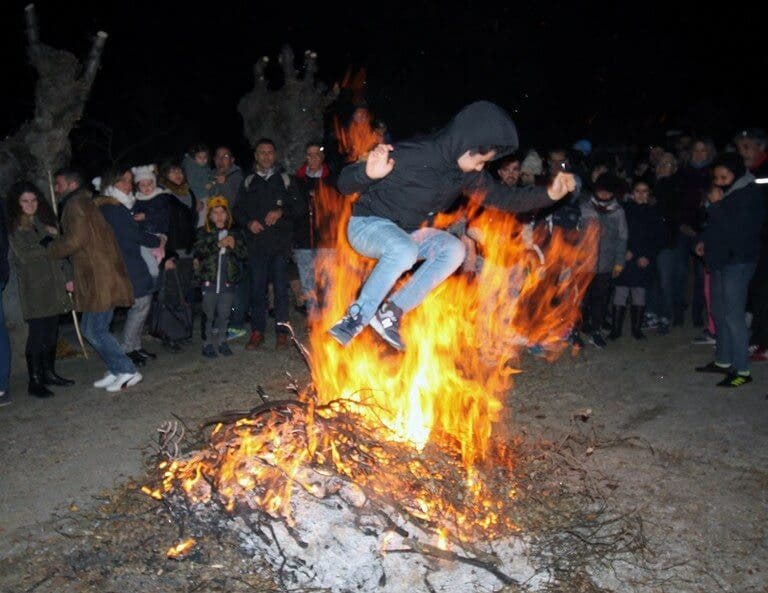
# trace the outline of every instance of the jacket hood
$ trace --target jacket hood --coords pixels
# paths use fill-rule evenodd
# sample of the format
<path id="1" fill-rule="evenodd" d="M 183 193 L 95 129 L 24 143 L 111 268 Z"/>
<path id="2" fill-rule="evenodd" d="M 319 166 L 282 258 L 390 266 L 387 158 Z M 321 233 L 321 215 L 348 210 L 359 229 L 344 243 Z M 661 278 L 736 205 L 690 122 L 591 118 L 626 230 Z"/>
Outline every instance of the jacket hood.
<path id="1" fill-rule="evenodd" d="M 736 191 L 741 189 L 754 182 L 755 178 L 751 173 L 746 173 L 739 178 L 734 181 L 734 183 L 725 190 L 723 196 L 725 197 Z"/>
<path id="2" fill-rule="evenodd" d="M 438 145 L 442 158 L 447 162 L 455 166 L 458 158 L 468 150 L 475 150 L 480 147 L 495 146 L 498 150 L 495 158 L 503 157 L 517 149 L 519 142 L 516 127 L 510 116 L 501 108 L 493 103 L 486 101 L 478 101 L 463 108 L 446 127 L 436 134 L 435 139 Z"/>

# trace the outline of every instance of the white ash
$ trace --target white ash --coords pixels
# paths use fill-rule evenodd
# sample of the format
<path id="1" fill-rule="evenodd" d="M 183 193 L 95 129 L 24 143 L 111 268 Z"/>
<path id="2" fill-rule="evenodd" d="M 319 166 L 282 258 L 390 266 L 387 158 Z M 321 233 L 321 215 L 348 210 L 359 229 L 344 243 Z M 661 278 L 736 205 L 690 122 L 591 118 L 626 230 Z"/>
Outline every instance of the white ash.
<path id="1" fill-rule="evenodd" d="M 230 519 L 228 527 L 237 531 L 245 551 L 258 561 L 267 561 L 281 576 L 283 583 L 291 587 L 318 587 L 337 593 L 401 593 L 405 591 L 416 593 L 442 592 L 447 593 L 489 593 L 501 590 L 505 583 L 487 569 L 455 560 L 439 559 L 419 552 L 391 553 L 386 550 L 413 549 L 413 541 L 436 547 L 436 536 L 401 518 L 391 508 L 379 507 L 399 529 L 393 527 L 356 486 L 327 476 L 321 490 L 327 498 L 317 498 L 299 486 L 294 487 L 291 501 L 293 524 L 290 530 L 282 520 L 268 520 L 262 513 L 254 512 L 246 521 L 239 517 Z M 549 581 L 549 576 L 537 572 L 526 556 L 528 547 L 522 538 L 511 537 L 499 540 L 472 543 L 472 552 L 451 545 L 449 549 L 462 556 L 474 557 L 480 552 L 484 561 L 494 556 L 496 569 L 529 591 L 537 591 Z"/>

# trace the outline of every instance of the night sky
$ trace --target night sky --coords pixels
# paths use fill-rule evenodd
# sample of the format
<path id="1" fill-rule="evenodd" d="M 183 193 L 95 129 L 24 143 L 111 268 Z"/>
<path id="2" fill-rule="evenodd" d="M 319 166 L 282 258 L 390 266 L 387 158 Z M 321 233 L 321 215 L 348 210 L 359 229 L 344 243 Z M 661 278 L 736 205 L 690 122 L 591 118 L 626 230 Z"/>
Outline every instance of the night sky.
<path id="1" fill-rule="evenodd" d="M 679 128 L 713 135 L 721 144 L 738 128 L 753 125 L 766 126 L 766 86 L 762 78 L 768 70 L 762 20 L 738 2 L 718 11 L 639 3 L 619 3 L 610 8 L 548 3 L 508 3 L 503 7 L 472 0 L 455 5 L 445 2 L 314 3 L 310 10 L 301 10 L 288 2 L 212 1 L 204 11 L 179 2 L 36 2 L 42 41 L 84 57 L 97 30 L 105 29 L 110 35 L 85 118 L 72 136 L 77 157 L 95 169 L 106 157 L 104 129 L 113 131 L 112 155 L 134 162 L 179 152 L 192 140 L 232 144 L 241 163 L 250 161 L 236 104 L 253 85 L 252 64 L 264 54 L 275 58 L 282 44 L 290 43 L 299 59 L 306 48 L 319 52 L 319 77 L 331 85 L 350 68 L 367 68 L 368 99 L 374 113 L 387 121 L 395 139 L 437 128 L 464 104 L 476 99 L 491 99 L 509 110 L 519 127 L 523 145 L 545 147 L 587 137 L 597 144 L 616 143 L 642 144 L 662 140 L 665 129 Z M 26 60 L 23 2 L 4 2 L 1 7 L 3 68 L 6 75 L 0 117 L 0 134 L 11 134 L 32 112 L 34 73 Z"/>

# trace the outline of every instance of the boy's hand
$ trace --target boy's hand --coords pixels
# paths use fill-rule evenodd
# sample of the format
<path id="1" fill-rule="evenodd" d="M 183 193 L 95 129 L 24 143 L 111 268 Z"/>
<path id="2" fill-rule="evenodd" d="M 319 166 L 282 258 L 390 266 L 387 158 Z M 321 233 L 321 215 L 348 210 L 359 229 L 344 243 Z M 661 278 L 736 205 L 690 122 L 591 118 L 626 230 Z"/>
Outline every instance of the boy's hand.
<path id="1" fill-rule="evenodd" d="M 263 225 L 257 220 L 253 220 L 249 222 L 248 227 L 251 233 L 256 234 L 260 233 L 264 229 Z"/>
<path id="2" fill-rule="evenodd" d="M 365 171 L 369 178 L 374 179 L 381 179 L 390 173 L 394 167 L 394 160 L 389 157 L 389 152 L 393 150 L 392 145 L 384 144 L 378 144 L 369 154 L 366 163 Z"/>
<path id="3" fill-rule="evenodd" d="M 650 260 L 646 257 L 645 258 L 644 256 L 639 258 L 637 262 L 638 266 L 642 269 L 646 268 L 650 264 Z"/>
<path id="4" fill-rule="evenodd" d="M 702 257 L 704 257 L 705 253 L 705 248 L 704 243 L 705 242 L 701 241 L 696 244 L 696 245 L 694 250 L 697 256 Z"/>
<path id="5" fill-rule="evenodd" d="M 616 278 L 620 275 L 623 270 L 623 266 L 617 264 L 613 266 L 612 273 L 612 278 Z"/>
<path id="6" fill-rule="evenodd" d="M 547 190 L 548 195 L 553 201 L 557 201 L 561 199 L 569 193 L 575 191 L 576 185 L 574 175 L 569 173 L 559 172 L 550 185 Z"/>
<path id="7" fill-rule="evenodd" d="M 282 209 L 277 208 L 268 212 L 265 218 L 265 222 L 266 226 L 272 226 L 281 218 L 282 214 Z"/>

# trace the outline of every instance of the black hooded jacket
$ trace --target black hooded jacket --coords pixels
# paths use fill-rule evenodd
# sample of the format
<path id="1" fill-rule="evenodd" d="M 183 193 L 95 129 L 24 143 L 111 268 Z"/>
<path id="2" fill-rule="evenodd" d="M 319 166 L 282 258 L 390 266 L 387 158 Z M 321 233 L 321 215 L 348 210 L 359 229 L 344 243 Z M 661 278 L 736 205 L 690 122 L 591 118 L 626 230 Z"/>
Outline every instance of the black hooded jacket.
<path id="1" fill-rule="evenodd" d="M 465 194 L 485 194 L 484 204 L 512 212 L 522 212 L 553 205 L 544 187 L 510 188 L 495 180 L 488 171 L 463 173 L 456 162 L 468 150 L 476 150 L 482 147 L 497 147 L 496 159 L 517 149 L 518 137 L 515 125 L 507 113 L 495 104 L 480 100 L 462 109 L 444 129 L 428 139 L 397 143 L 390 155 L 395 162 L 393 171 L 380 180 L 373 180 L 366 175 L 364 162 L 349 165 L 340 173 L 338 188 L 342 194 L 361 193 L 353 208 L 352 216 L 377 216 L 391 220 L 404 230 L 410 232 L 430 223 L 434 215 L 449 208 L 458 196 Z"/>

